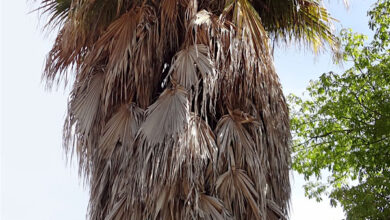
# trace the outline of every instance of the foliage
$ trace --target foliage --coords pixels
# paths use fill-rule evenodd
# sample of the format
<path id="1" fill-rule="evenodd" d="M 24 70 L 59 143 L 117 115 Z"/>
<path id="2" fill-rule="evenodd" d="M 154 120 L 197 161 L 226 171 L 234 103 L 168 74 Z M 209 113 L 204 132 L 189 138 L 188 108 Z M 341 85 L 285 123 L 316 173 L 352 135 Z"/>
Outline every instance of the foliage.
<path id="1" fill-rule="evenodd" d="M 347 219 L 387 219 L 390 215 L 390 47 L 390 0 L 380 0 L 368 14 L 370 18 L 369 26 L 375 33 L 371 43 L 365 44 L 366 36 L 359 34 L 353 34 L 350 29 L 342 31 L 341 35 L 344 51 L 344 59 L 354 65 L 340 75 L 331 72 L 323 75 L 317 80 L 310 83 L 307 89 L 308 99 L 290 95 L 289 99 L 292 114 L 291 125 L 294 140 L 293 153 L 293 169 L 304 175 L 308 182 L 305 186 L 307 196 L 320 200 L 324 193 L 328 195 L 331 200 L 331 204 L 335 206 L 340 203 L 347 215 Z M 329 177 L 324 181 L 322 177 L 329 173 Z"/>
<path id="2" fill-rule="evenodd" d="M 43 77 L 49 87 L 74 78 L 68 104 L 68 112 L 64 127 L 64 147 L 69 154 L 75 153 L 79 161 L 80 173 L 85 176 L 90 187 L 89 219 L 287 219 L 290 195 L 290 137 L 288 110 L 272 61 L 270 41 L 296 41 L 311 46 L 316 50 L 326 45 L 335 48 L 337 43 L 330 27 L 332 20 L 326 9 L 321 6 L 322 0 L 157 0 L 42 0 L 39 10 L 49 15 L 47 28 L 58 28 L 59 32 L 47 59 Z"/>

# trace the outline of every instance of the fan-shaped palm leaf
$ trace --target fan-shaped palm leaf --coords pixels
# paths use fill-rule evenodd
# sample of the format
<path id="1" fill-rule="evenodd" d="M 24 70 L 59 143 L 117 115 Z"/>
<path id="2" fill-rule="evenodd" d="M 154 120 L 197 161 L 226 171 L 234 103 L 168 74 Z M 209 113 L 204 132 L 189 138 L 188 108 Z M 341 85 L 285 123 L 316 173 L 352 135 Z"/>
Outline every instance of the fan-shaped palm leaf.
<path id="1" fill-rule="evenodd" d="M 289 145 L 290 140 L 288 112 L 279 82 L 272 63 L 270 40 L 287 41 L 294 39 L 311 44 L 315 48 L 328 44 L 334 47 L 335 41 L 329 26 L 332 20 L 318 0 L 216 0 L 209 1 L 182 0 L 43 0 L 39 10 L 49 14 L 48 27 L 59 27 L 59 31 L 52 49 L 47 57 L 44 77 L 48 86 L 70 78 L 68 72 L 74 72 L 75 80 L 69 101 L 68 114 L 64 131 L 64 146 L 71 152 L 75 151 L 80 161 L 80 170 L 85 176 L 90 187 L 89 218 L 94 220 L 111 219 L 272 219 L 287 218 L 290 193 L 289 171 L 290 157 Z"/>

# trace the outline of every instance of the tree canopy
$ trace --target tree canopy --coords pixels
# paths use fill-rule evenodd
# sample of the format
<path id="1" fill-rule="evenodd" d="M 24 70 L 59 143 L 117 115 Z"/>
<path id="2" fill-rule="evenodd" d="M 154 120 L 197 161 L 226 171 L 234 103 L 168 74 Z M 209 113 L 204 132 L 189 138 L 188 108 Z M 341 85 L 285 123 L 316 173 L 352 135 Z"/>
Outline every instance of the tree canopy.
<path id="1" fill-rule="evenodd" d="M 289 96 L 291 116 L 291 125 L 294 140 L 293 151 L 293 169 L 304 175 L 308 183 L 304 185 L 307 197 L 321 200 L 323 195 L 328 195 L 333 206 L 340 204 L 346 213 L 348 219 L 388 219 L 390 213 L 390 87 L 390 0 L 379 0 L 368 13 L 370 19 L 369 26 L 374 32 L 373 41 L 366 43 L 367 37 L 361 34 L 352 33 L 352 30 L 344 30 L 340 33 L 343 50 L 343 57 L 347 64 L 353 65 L 340 75 L 332 72 L 325 73 L 317 80 L 311 82 L 307 89 L 308 96 L 303 98 L 293 95 Z"/>

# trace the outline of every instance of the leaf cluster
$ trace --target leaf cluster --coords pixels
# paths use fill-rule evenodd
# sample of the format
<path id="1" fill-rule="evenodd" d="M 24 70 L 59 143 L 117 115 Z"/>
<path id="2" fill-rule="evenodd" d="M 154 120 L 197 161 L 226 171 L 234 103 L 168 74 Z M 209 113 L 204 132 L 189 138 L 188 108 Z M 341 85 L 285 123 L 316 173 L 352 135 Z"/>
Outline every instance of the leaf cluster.
<path id="1" fill-rule="evenodd" d="M 308 183 L 305 188 L 308 196 L 320 199 L 323 194 L 327 194 L 331 199 L 331 205 L 341 204 L 347 214 L 347 219 L 386 219 L 390 214 L 390 90 L 390 51 L 389 47 L 390 19 L 390 1 L 380 0 L 368 14 L 370 18 L 370 28 L 375 31 L 374 39 L 370 44 L 365 43 L 366 36 L 359 34 L 355 34 L 350 30 L 342 30 L 341 35 L 343 46 L 344 61 L 352 62 L 353 66 L 340 75 L 332 72 L 323 74 L 318 80 L 311 82 L 307 89 L 309 99 L 300 98 L 294 95 L 289 96 L 291 115 L 291 128 L 293 132 L 294 143 L 293 152 L 293 169 L 304 175 Z M 322 180 L 325 171 L 330 172 L 329 178 Z"/>
<path id="2" fill-rule="evenodd" d="M 288 110 L 272 60 L 270 45 L 271 40 L 289 41 L 293 38 L 316 49 L 328 44 L 333 48 L 337 43 L 330 27 L 332 20 L 319 0 L 67 0 L 42 0 L 40 10 L 49 16 L 47 28 L 58 28 L 59 32 L 47 57 L 43 78 L 49 87 L 73 78 L 64 130 L 64 147 L 68 154 L 78 156 L 80 170 L 90 187 L 89 218 L 94 219 L 287 219 L 290 193 L 289 171 L 290 165 L 290 135 Z"/>

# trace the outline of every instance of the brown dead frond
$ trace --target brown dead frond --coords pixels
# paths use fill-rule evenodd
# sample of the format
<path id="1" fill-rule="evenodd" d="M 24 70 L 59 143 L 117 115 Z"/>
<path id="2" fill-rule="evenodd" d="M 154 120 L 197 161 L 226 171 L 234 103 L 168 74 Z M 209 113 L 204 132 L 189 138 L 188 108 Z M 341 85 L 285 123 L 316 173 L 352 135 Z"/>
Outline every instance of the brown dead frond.
<path id="1" fill-rule="evenodd" d="M 84 79 L 79 79 L 79 81 L 75 82 L 74 88 L 71 94 L 69 103 L 68 104 L 68 115 L 64 125 L 64 142 L 65 150 L 72 154 L 76 151 L 79 160 L 80 172 L 88 173 L 90 169 L 89 162 L 92 159 L 93 149 L 98 140 L 95 138 L 99 132 L 99 126 L 101 118 L 101 110 L 99 107 L 101 104 L 101 93 L 102 95 L 104 81 L 102 73 L 98 72 L 93 75 Z M 75 150 L 70 148 L 75 145 Z"/>
<path id="2" fill-rule="evenodd" d="M 171 67 L 170 72 L 172 75 L 173 80 L 177 81 L 179 84 L 184 86 L 187 90 L 191 90 L 191 88 L 198 87 L 199 80 L 198 71 L 203 79 L 208 80 L 206 79 L 211 78 L 215 75 L 215 71 L 212 60 L 210 59 L 208 47 L 204 45 L 199 44 L 191 46 L 180 51 L 175 55 L 174 61 Z"/>
<path id="3" fill-rule="evenodd" d="M 294 37 L 317 47 L 334 44 L 334 37 L 329 26 L 332 19 L 319 0 L 254 0 L 209 1 L 189 0 L 163 0 L 159 1 L 123 0 L 43 0 L 40 10 L 49 14 L 49 24 L 60 28 L 52 49 L 48 54 L 43 77 L 49 86 L 74 78 L 73 87 L 69 100 L 67 117 L 64 129 L 64 144 L 68 152 L 77 154 L 80 164 L 80 172 L 84 174 L 90 187 L 89 218 L 94 220 L 109 219 L 269 219 L 288 218 L 290 191 L 289 169 L 290 163 L 290 139 L 288 110 L 273 63 L 270 46 L 271 40 L 288 41 Z"/>
<path id="4" fill-rule="evenodd" d="M 259 195 L 254 187 L 253 181 L 247 176 L 244 170 L 238 169 L 233 168 L 220 175 L 216 183 L 216 188 L 218 192 L 219 197 L 221 197 L 224 202 L 225 206 L 237 217 L 247 219 L 253 218 L 256 219 L 260 219 L 264 214 L 263 210 L 261 210 L 258 203 L 258 199 Z"/>
<path id="5" fill-rule="evenodd" d="M 109 158 L 118 142 L 122 145 L 126 147 L 131 147 L 131 146 L 140 126 L 140 125 L 143 120 L 144 114 L 143 110 L 139 108 L 133 103 L 131 104 L 125 104 L 119 108 L 117 112 L 112 116 L 105 126 L 102 133 L 99 144 L 99 150 L 101 150 L 104 157 Z"/>
<path id="6" fill-rule="evenodd" d="M 188 96 L 186 91 L 182 87 L 178 86 L 177 87 L 165 90 L 160 96 L 158 100 L 149 107 L 146 111 L 147 116 L 145 120 L 140 129 L 140 132 L 147 142 L 152 146 L 157 145 L 161 145 L 165 141 L 176 137 L 185 130 L 186 125 L 187 126 L 189 118 L 189 109 Z"/>
<path id="7" fill-rule="evenodd" d="M 210 196 L 202 193 L 199 197 L 199 207 L 200 211 L 199 215 L 202 219 L 209 220 L 221 220 L 232 219 L 232 218 L 221 201 L 215 197 Z"/>

